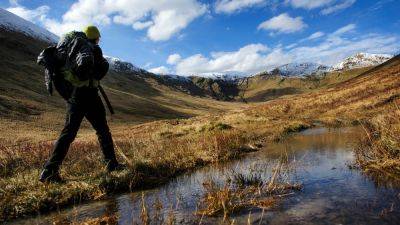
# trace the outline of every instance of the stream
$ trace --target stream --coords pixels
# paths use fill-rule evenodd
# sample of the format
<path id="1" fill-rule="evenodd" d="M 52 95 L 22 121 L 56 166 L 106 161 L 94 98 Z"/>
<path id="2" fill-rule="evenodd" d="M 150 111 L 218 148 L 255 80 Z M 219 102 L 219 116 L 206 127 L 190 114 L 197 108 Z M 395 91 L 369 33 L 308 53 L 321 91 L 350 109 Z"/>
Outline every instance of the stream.
<path id="1" fill-rule="evenodd" d="M 41 216 L 13 221 L 8 224 L 50 224 L 54 221 L 77 222 L 90 218 L 117 215 L 119 224 L 141 224 L 142 199 L 144 199 L 150 216 L 159 215 L 160 220 L 166 221 L 168 217 L 173 216 L 176 224 L 221 224 L 223 216 L 211 217 L 203 217 L 194 215 L 198 206 L 198 202 L 204 193 L 203 183 L 211 180 L 223 183 L 233 172 L 243 174 L 258 173 L 264 180 L 271 176 L 272 170 L 284 154 L 292 168 L 287 173 L 287 181 L 302 183 L 303 188 L 282 199 L 279 205 L 270 210 L 263 211 L 257 208 L 245 209 L 230 217 L 228 224 L 234 219 L 236 224 L 247 224 L 250 220 L 250 224 L 292 224 L 400 224 L 400 187 L 389 183 L 379 182 L 373 178 L 365 175 L 358 170 L 349 168 L 354 159 L 353 150 L 355 144 L 362 134 L 362 129 L 356 128 L 350 128 L 332 129 L 316 128 L 292 135 L 280 143 L 273 143 L 256 152 L 252 152 L 237 160 L 205 167 L 178 177 L 165 184 L 154 189 L 111 197 L 106 200 L 79 205 L 62 211 Z"/>

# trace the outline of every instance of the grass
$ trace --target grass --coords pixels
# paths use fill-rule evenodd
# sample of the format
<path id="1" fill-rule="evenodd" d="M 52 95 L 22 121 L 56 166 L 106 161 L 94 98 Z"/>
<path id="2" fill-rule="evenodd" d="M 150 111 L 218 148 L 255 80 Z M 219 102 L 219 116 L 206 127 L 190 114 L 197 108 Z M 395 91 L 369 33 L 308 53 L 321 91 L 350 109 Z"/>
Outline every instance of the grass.
<path id="1" fill-rule="evenodd" d="M 361 140 L 359 145 L 356 149 L 356 157 L 358 165 L 366 172 L 372 174 L 378 174 L 381 176 L 387 175 L 393 179 L 400 180 L 400 110 L 397 104 L 394 104 L 385 115 L 381 115 L 364 122 L 362 125 L 365 131 L 365 137 Z"/>
<path id="2" fill-rule="evenodd" d="M 295 191 L 301 190 L 302 186 L 299 184 L 292 184 L 284 180 L 282 174 L 280 174 L 285 172 L 282 170 L 283 165 L 282 161 L 276 165 L 270 178 L 266 180 L 263 180 L 261 174 L 253 174 L 247 175 L 235 173 L 232 177 L 229 178 L 227 183 L 223 184 L 218 184 L 214 181 L 210 181 L 203 184 L 205 191 L 204 195 L 199 202 L 199 207 L 196 214 L 200 216 L 216 216 L 223 215 L 224 221 L 234 214 L 244 210 L 258 208 L 263 210 L 268 210 L 272 209 L 278 205 L 280 199 L 288 195 L 291 195 Z"/>
<path id="3" fill-rule="evenodd" d="M 318 91 L 325 88 L 330 87 L 350 79 L 368 70 L 368 68 L 361 68 L 359 69 L 354 69 L 346 71 L 333 72 L 320 76 L 308 76 L 303 78 L 299 77 L 285 78 L 278 76 L 265 75 L 261 74 L 247 79 L 239 85 L 240 92 L 238 96 L 249 102 L 261 102 L 274 99 L 281 96 L 297 94 Z"/>
<path id="4" fill-rule="evenodd" d="M 65 220 L 59 220 L 53 221 L 52 225 L 118 225 L 118 217 L 114 216 L 102 216 L 104 217 L 97 218 L 87 219 L 80 221 L 72 221 L 64 219 Z"/>

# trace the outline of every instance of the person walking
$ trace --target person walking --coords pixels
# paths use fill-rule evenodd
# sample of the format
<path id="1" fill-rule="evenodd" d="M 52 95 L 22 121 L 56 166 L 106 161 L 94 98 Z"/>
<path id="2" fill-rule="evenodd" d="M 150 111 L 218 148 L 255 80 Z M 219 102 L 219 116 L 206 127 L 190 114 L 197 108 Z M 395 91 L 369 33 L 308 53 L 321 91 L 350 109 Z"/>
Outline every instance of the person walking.
<path id="1" fill-rule="evenodd" d="M 65 99 L 67 100 L 67 109 L 65 125 L 59 137 L 54 146 L 51 156 L 45 164 L 39 179 L 42 182 L 62 182 L 63 180 L 60 175 L 60 167 L 67 154 L 70 145 L 74 140 L 80 127 L 82 121 L 85 117 L 95 130 L 98 138 L 105 161 L 105 165 L 108 172 L 124 169 L 125 166 L 119 163 L 116 158 L 112 136 L 107 122 L 105 108 L 101 99 L 98 93 L 100 80 L 106 75 L 109 65 L 106 59 L 104 59 L 99 43 L 101 35 L 97 27 L 93 26 L 88 26 L 81 32 L 71 32 L 63 36 L 57 45 L 57 52 L 67 52 L 66 62 L 59 72 L 66 82 L 70 82 L 71 91 Z M 89 66 L 80 68 L 79 65 L 89 61 Z"/>

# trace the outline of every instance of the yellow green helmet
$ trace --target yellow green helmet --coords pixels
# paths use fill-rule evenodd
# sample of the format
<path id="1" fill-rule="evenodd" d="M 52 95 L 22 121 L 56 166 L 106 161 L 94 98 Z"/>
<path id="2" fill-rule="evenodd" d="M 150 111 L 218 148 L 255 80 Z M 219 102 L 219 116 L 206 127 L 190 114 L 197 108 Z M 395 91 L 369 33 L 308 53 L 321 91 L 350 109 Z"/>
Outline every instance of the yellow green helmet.
<path id="1" fill-rule="evenodd" d="M 99 29 L 96 26 L 90 25 L 86 27 L 85 27 L 83 31 L 86 35 L 89 40 L 95 40 L 101 37 Z"/>

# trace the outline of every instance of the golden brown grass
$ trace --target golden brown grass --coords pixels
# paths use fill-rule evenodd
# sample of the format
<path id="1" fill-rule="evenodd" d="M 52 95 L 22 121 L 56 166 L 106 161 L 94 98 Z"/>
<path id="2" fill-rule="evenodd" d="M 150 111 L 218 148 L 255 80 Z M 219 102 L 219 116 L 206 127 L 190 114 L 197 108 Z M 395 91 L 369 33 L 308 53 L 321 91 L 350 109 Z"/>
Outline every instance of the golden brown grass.
<path id="1" fill-rule="evenodd" d="M 320 90 L 348 80 L 366 71 L 371 68 L 361 68 L 344 71 L 331 72 L 324 75 L 301 77 L 293 77 L 289 78 L 278 76 L 258 75 L 241 82 L 239 86 L 240 92 L 239 96 L 249 102 L 260 102 L 277 98 L 278 97 L 288 95 L 311 92 Z"/>
<path id="2" fill-rule="evenodd" d="M 387 114 L 391 106 L 400 94 L 400 66 L 398 62 L 369 74 L 350 79 L 333 87 L 316 92 L 279 98 L 268 102 L 228 111 L 186 119 L 163 120 L 136 125 L 110 122 L 119 156 L 121 161 L 128 160 L 129 170 L 119 173 L 106 174 L 101 163 L 101 156 L 95 136 L 85 130 L 73 145 L 63 166 L 62 173 L 69 183 L 62 185 L 55 184 L 43 185 L 36 180 L 41 167 L 52 148 L 52 143 L 42 136 L 36 134 L 38 130 L 33 129 L 35 139 L 27 144 L 13 143 L 12 139 L 2 140 L 0 148 L 0 221 L 38 212 L 44 212 L 88 200 L 100 199 L 111 193 L 133 190 L 161 183 L 176 175 L 206 164 L 234 158 L 266 141 L 280 140 L 288 134 L 319 124 L 330 126 L 337 126 L 353 124 Z M 48 131 L 50 138 L 55 137 L 56 131 Z M 7 130 L 3 128 L 2 133 L 6 134 Z M 29 129 L 25 125 L 22 130 Z"/>
<path id="3" fill-rule="evenodd" d="M 67 220 L 53 221 L 53 225 L 116 225 L 118 224 L 118 220 L 117 216 L 102 216 L 104 217 L 88 219 L 81 221 L 69 221 Z"/>
<path id="4" fill-rule="evenodd" d="M 362 124 L 365 131 L 365 137 L 360 143 L 356 150 L 356 154 L 357 162 L 362 169 L 368 173 L 377 174 L 381 174 L 381 176 L 390 176 L 400 181 L 400 110 L 397 104 L 394 104 L 386 114 L 378 116 L 369 120 Z"/>
<path id="5" fill-rule="evenodd" d="M 289 195 L 302 188 L 301 184 L 293 184 L 284 180 L 282 174 L 280 174 L 286 172 L 281 170 L 283 166 L 282 161 L 275 166 L 273 174 L 269 179 L 263 180 L 260 175 L 255 174 L 245 175 L 236 173 L 232 178 L 229 178 L 227 184 L 218 185 L 215 181 L 210 181 L 203 184 L 205 191 L 204 196 L 200 199 L 199 208 L 196 212 L 197 215 L 202 216 L 214 216 L 223 215 L 224 221 L 231 215 L 245 209 L 258 208 L 264 210 L 268 210 L 276 207 L 279 202 L 279 200 L 285 196 Z"/>

